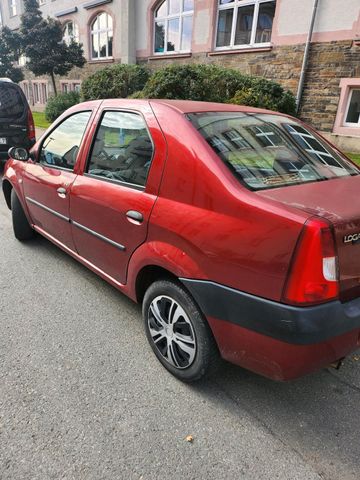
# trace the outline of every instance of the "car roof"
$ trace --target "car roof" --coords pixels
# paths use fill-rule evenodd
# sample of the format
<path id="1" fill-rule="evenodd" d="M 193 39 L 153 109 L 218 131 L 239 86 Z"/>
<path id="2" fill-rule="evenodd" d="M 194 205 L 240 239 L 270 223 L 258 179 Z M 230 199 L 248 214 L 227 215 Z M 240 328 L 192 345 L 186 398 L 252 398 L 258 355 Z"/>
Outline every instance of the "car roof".
<path id="1" fill-rule="evenodd" d="M 188 113 L 214 112 L 218 111 L 227 112 L 237 112 L 260 113 L 269 113 L 269 110 L 261 109 L 252 107 L 230 104 L 211 102 L 194 101 L 186 100 L 172 100 L 162 99 L 156 100 L 149 99 L 149 103 L 155 103 L 165 105 L 181 113 L 187 114 Z"/>
<path id="2" fill-rule="evenodd" d="M 107 107 L 110 107 L 112 102 L 114 107 L 121 107 L 134 106 L 137 104 L 142 105 L 147 102 L 153 105 L 162 105 L 175 111 L 182 114 L 194 113 L 217 112 L 234 112 L 257 113 L 267 113 L 280 114 L 277 112 L 273 112 L 269 110 L 256 108 L 253 107 L 222 103 L 182 100 L 154 99 L 134 99 L 112 98 L 114 99 L 94 100 L 80 103 L 73 107 L 74 111 L 80 108 L 98 106 L 104 102 L 106 102 Z"/>

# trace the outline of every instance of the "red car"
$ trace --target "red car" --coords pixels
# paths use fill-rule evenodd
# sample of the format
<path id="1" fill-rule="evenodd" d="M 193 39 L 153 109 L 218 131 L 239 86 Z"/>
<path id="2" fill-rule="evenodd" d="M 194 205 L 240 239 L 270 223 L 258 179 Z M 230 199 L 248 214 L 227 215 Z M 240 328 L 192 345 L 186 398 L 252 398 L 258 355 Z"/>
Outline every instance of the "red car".
<path id="1" fill-rule="evenodd" d="M 137 302 L 142 303 L 146 334 L 153 350 L 164 367 L 181 380 L 194 381 L 205 375 L 220 357 L 273 379 L 289 380 L 338 361 L 360 346 L 360 172 L 356 166 L 309 127 L 295 119 L 278 113 L 238 106 L 184 101 L 106 100 L 80 104 L 64 113 L 50 128 L 29 152 L 20 148 L 10 149 L 3 180 L 3 190 L 7 204 L 12 211 L 15 236 L 20 240 L 29 240 L 36 231 L 57 245 Z"/>

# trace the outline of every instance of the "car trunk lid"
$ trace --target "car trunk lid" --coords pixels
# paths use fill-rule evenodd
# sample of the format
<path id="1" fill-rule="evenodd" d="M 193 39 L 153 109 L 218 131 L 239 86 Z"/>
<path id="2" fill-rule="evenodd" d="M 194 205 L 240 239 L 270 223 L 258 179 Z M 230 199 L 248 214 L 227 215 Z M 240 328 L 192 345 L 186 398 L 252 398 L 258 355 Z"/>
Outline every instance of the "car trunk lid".
<path id="1" fill-rule="evenodd" d="M 360 296 L 360 175 L 337 178 L 330 180 L 280 188 L 257 192 L 257 194 L 271 199 L 306 212 L 311 216 L 317 216 L 329 220 L 333 226 L 339 263 L 340 285 L 340 300 L 346 301 Z"/>

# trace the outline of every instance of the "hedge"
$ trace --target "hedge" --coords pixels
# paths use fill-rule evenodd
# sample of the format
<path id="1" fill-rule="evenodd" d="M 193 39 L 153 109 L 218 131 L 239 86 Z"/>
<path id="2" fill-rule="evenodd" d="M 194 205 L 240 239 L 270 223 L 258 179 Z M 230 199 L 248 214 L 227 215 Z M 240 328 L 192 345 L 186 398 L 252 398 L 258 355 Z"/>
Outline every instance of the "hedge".
<path id="1" fill-rule="evenodd" d="M 78 104 L 80 101 L 80 96 L 79 92 L 73 91 L 74 92 L 63 93 L 53 97 L 50 97 L 47 103 L 45 110 L 45 117 L 47 121 L 52 122 L 66 110 L 72 106 Z"/>
<path id="2" fill-rule="evenodd" d="M 143 89 L 149 77 L 149 73 L 146 68 L 138 65 L 117 64 L 99 70 L 83 81 L 81 91 L 82 100 L 86 100 L 110 98 L 124 98 L 128 97 L 135 92 Z"/>
<path id="3" fill-rule="evenodd" d="M 290 114 L 295 114 L 296 110 L 294 97 L 292 93 L 284 90 L 281 85 L 263 78 L 244 75 L 240 71 L 215 65 L 197 64 L 190 64 L 186 65 L 171 65 L 156 71 L 148 80 L 143 90 L 133 94 L 133 98 L 153 98 L 178 99 L 227 103 L 233 103 L 271 109 Z"/>

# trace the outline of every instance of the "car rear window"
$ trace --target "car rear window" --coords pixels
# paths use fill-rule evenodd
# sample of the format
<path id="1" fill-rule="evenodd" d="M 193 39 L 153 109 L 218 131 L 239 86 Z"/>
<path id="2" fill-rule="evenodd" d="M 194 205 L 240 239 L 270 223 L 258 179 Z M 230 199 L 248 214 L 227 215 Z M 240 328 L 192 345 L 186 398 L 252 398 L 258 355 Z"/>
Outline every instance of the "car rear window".
<path id="1" fill-rule="evenodd" d="M 22 96 L 18 88 L 10 84 L 0 84 L 0 118 L 2 119 L 6 118 L 12 119 L 19 118 L 23 116 L 25 107 L 24 101 Z"/>
<path id="2" fill-rule="evenodd" d="M 237 178 L 249 188 L 254 190 L 258 190 L 303 183 L 359 174 L 359 169 L 355 166 L 344 156 L 335 151 L 331 146 L 312 131 L 297 121 L 281 115 L 233 112 L 208 112 L 190 114 L 186 115 L 193 125 Z"/>

